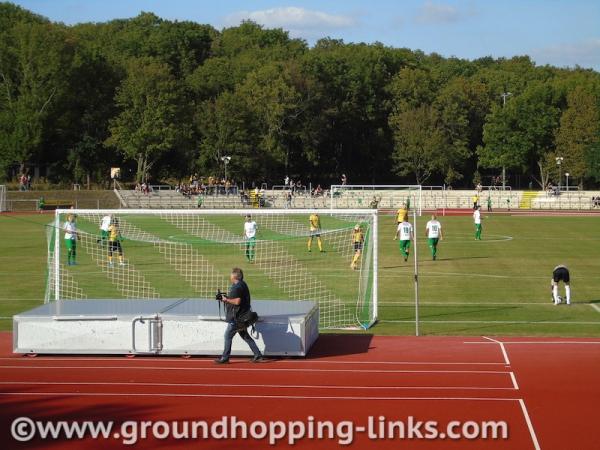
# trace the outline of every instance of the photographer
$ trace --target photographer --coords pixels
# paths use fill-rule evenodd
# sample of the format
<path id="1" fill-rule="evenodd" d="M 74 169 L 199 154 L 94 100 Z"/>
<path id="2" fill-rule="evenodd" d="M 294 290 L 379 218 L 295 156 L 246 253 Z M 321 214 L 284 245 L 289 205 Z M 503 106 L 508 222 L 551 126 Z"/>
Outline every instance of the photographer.
<path id="1" fill-rule="evenodd" d="M 251 359 L 251 362 L 261 362 L 263 357 L 255 342 L 248 333 L 246 327 L 240 324 L 240 319 L 250 311 L 251 303 L 251 299 L 249 289 L 247 285 L 243 280 L 243 271 L 239 268 L 233 268 L 230 277 L 231 284 L 228 294 L 217 293 L 217 299 L 225 303 L 227 327 L 224 335 L 225 339 L 224 351 L 221 357 L 214 361 L 218 364 L 224 364 L 229 363 L 233 337 L 238 333 L 251 349 L 254 355 Z"/>

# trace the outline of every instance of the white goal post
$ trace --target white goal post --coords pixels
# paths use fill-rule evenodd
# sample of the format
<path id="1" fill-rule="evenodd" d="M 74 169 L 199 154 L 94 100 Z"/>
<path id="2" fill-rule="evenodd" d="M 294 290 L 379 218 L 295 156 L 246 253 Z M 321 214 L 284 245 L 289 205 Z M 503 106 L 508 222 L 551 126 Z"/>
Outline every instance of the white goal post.
<path id="1" fill-rule="evenodd" d="M 0 212 L 8 211 L 7 210 L 7 200 L 6 195 L 7 197 L 6 190 L 6 186 L 4 185 L 0 185 Z"/>
<path id="2" fill-rule="evenodd" d="M 48 259 L 46 302 L 74 299 L 119 299 L 197 298 L 214 300 L 216 290 L 228 288 L 228 275 L 233 267 L 242 267 L 255 300 L 312 300 L 320 305 L 320 328 L 368 328 L 377 321 L 378 283 L 378 219 L 376 209 L 261 209 L 229 210 L 186 209 L 182 210 L 116 209 L 57 209 L 52 223 L 48 225 Z M 258 225 L 256 239 L 247 239 L 243 234 L 247 214 Z M 65 226 L 68 216 L 72 216 L 77 230 L 77 239 L 67 243 Z M 112 225 L 108 235 L 100 230 L 101 219 L 108 216 Z M 317 222 L 311 216 L 315 214 L 319 216 Z"/>

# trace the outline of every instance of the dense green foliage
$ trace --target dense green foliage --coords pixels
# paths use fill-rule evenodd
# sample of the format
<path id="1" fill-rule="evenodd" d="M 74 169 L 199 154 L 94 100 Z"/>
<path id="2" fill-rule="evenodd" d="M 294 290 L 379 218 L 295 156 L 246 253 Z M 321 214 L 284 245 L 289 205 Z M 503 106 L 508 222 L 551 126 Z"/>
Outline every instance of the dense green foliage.
<path id="1" fill-rule="evenodd" d="M 351 183 L 415 183 L 469 185 L 482 173 L 484 185 L 505 166 L 513 178 L 508 181 L 558 182 L 554 157 L 564 156 L 563 172 L 571 172 L 573 182 L 590 184 L 600 180 L 600 74 L 592 70 L 538 67 L 526 56 L 503 59 L 482 58 L 470 61 L 378 44 L 351 44 L 324 38 L 311 47 L 280 29 L 267 29 L 250 22 L 219 31 L 208 25 L 165 20 L 146 12 L 132 19 L 71 26 L 53 23 L 9 3 L 0 3 L 0 177 L 13 176 L 36 165 L 50 168 L 51 181 L 103 182 L 111 165 L 123 166 L 127 179 L 178 179 L 192 173 L 222 175 L 221 155 L 233 156 L 228 171 L 237 181 L 280 183 L 286 175 L 315 183 L 337 182 L 341 173 L 347 173 Z M 511 92 L 503 106 L 502 93 Z"/>

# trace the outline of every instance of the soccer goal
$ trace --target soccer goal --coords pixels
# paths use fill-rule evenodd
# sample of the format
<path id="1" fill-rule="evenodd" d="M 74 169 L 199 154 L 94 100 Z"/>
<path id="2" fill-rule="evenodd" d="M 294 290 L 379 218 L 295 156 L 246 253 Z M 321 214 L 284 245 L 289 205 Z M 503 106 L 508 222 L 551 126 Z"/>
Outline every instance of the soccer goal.
<path id="1" fill-rule="evenodd" d="M 6 186 L 4 185 L 0 185 L 0 212 L 7 211 L 6 191 Z"/>
<path id="2" fill-rule="evenodd" d="M 118 299 L 201 298 L 214 301 L 215 291 L 228 288 L 231 268 L 242 267 L 254 300 L 310 300 L 319 303 L 321 328 L 369 327 L 377 320 L 377 212 L 369 209 L 320 210 L 317 229 L 311 227 L 310 216 L 318 212 L 311 209 L 295 210 L 260 209 L 246 210 L 98 210 L 58 209 L 52 223 L 47 226 L 48 250 L 46 301 L 77 299 Z M 78 239 L 75 243 L 75 254 L 67 249 L 65 224 L 71 214 L 76 225 Z M 257 223 L 258 231 L 255 239 L 248 240 L 243 234 L 247 214 Z M 108 222 L 112 224 L 109 233 L 102 233 L 100 227 L 102 220 L 109 216 Z"/>
<path id="3" fill-rule="evenodd" d="M 405 204 L 412 208 L 415 208 L 419 217 L 422 213 L 422 189 L 421 185 L 332 185 L 330 190 L 331 204 L 331 209 L 350 208 L 399 209 Z"/>

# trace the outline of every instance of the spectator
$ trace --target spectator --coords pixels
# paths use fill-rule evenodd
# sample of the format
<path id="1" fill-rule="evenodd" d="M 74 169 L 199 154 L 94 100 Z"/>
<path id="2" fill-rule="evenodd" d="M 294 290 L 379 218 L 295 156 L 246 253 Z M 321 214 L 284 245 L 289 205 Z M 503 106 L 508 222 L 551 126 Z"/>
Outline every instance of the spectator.
<path id="1" fill-rule="evenodd" d="M 292 193 L 289 189 L 286 193 L 286 208 L 292 208 L 292 200 L 293 198 Z"/>
<path id="2" fill-rule="evenodd" d="M 370 203 L 369 207 L 372 209 L 377 209 L 379 204 L 380 199 L 379 199 L 375 196 L 373 196 L 373 198 Z"/>
<path id="3" fill-rule="evenodd" d="M 249 198 L 248 194 L 244 191 L 243 190 L 240 194 L 240 199 L 241 201 L 243 206 L 247 207 L 249 204 Z"/>
<path id="4" fill-rule="evenodd" d="M 19 190 L 22 191 L 26 191 L 26 184 L 27 180 L 25 175 L 23 174 L 22 173 L 19 177 Z"/>
<path id="5" fill-rule="evenodd" d="M 341 182 L 342 186 L 346 186 L 347 184 L 347 176 L 344 174 L 342 174 L 341 178 Z"/>

